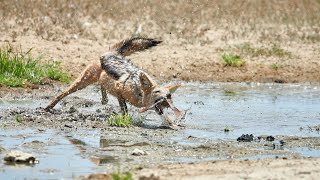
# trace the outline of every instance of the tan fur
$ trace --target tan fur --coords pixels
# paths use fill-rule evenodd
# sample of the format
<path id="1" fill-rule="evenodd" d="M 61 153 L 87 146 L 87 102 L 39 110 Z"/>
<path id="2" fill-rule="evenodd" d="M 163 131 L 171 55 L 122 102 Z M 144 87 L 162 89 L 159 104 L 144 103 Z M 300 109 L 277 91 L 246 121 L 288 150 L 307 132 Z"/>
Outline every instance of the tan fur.
<path id="1" fill-rule="evenodd" d="M 93 83 L 97 83 L 101 86 L 102 94 L 102 102 L 104 105 L 107 101 L 107 93 L 117 97 L 123 114 L 127 113 L 126 101 L 137 107 L 151 107 L 158 99 L 171 99 L 171 94 L 181 85 L 176 85 L 163 87 L 159 87 L 155 81 L 145 72 L 139 69 L 126 59 L 124 57 L 133 53 L 136 51 L 140 51 L 157 45 L 160 41 L 140 37 L 122 41 L 114 45 L 110 50 L 100 57 L 100 63 L 94 63 L 87 66 L 81 74 L 70 87 L 57 96 L 45 109 L 48 110 L 52 108 L 62 99 L 68 95 L 76 91 L 84 88 Z M 162 106 L 155 110 L 160 114 L 162 114 Z M 169 104 L 163 103 L 165 107 L 169 107 Z"/>
<path id="2" fill-rule="evenodd" d="M 146 74 L 143 72 L 141 72 L 141 76 L 149 81 L 145 86 L 141 86 L 141 89 L 143 93 L 141 96 L 137 95 L 134 90 L 133 91 L 135 85 L 132 81 L 128 81 L 125 83 L 115 80 L 104 72 L 103 72 L 100 77 L 99 82 L 100 83 L 102 88 L 106 89 L 107 92 L 114 96 L 118 98 L 121 98 L 137 107 L 145 107 L 152 104 L 155 100 L 152 96 L 152 91 L 154 91 L 154 89 L 159 89 L 158 85 Z M 163 92 L 170 93 L 169 89 L 164 88 L 162 89 L 167 89 Z M 163 96 L 166 94 L 162 94 Z"/>
<path id="3" fill-rule="evenodd" d="M 88 86 L 89 85 L 94 83 L 98 81 L 102 72 L 102 69 L 100 63 L 95 63 L 88 65 L 77 79 L 73 82 L 71 86 L 56 97 L 45 109 L 47 110 L 51 109 L 62 99 L 68 95 L 72 93 L 82 89 Z M 106 101 L 104 98 L 103 101 Z"/>

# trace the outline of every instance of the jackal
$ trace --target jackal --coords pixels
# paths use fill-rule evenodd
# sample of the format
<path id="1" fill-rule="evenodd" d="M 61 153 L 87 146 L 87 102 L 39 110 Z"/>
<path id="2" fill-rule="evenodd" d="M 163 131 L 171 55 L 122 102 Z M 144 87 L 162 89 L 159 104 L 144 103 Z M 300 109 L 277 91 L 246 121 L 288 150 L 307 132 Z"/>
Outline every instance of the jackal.
<path id="1" fill-rule="evenodd" d="M 126 102 L 128 102 L 137 107 L 141 107 L 140 112 L 143 112 L 150 109 L 154 109 L 159 115 L 163 115 L 163 109 L 168 107 L 172 109 L 177 117 L 181 116 L 183 112 L 177 109 L 172 103 L 171 94 L 181 85 L 176 85 L 160 87 L 148 74 L 131 63 L 126 57 L 137 51 L 142 51 L 157 45 L 163 41 L 139 37 L 129 38 L 114 45 L 104 54 L 100 58 L 100 62 L 93 63 L 87 66 L 79 77 L 74 82 L 71 86 L 56 97 L 52 101 L 44 110 L 48 110 L 54 107 L 61 99 L 74 92 L 84 88 L 91 84 L 96 83 L 100 84 L 102 95 L 102 102 L 103 104 L 107 103 L 107 92 L 117 98 L 122 112 L 124 114 L 128 113 Z M 172 125 L 172 123 L 169 119 L 165 117 L 166 124 Z"/>

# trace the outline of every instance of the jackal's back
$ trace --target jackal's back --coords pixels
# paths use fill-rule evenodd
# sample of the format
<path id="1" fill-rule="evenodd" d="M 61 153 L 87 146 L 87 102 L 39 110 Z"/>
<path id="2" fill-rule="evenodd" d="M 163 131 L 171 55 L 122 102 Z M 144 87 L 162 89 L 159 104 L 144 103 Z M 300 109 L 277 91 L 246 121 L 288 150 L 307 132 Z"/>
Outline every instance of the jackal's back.
<path id="1" fill-rule="evenodd" d="M 101 57 L 100 62 L 101 60 L 101 66 L 104 71 L 115 80 L 118 80 L 123 77 L 136 76 L 137 76 L 140 70 L 127 59 L 125 57 L 117 55 L 111 54 L 110 55 L 106 55 Z"/>

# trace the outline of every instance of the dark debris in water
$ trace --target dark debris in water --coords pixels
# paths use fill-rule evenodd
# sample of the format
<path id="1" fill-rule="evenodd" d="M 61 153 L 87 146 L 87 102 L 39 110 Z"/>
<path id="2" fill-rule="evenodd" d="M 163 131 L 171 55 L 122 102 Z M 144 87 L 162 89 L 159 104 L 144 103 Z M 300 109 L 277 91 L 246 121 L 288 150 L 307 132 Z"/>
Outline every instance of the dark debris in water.
<path id="1" fill-rule="evenodd" d="M 248 134 L 242 134 L 241 136 L 237 138 L 237 141 L 240 142 L 249 142 L 253 141 L 254 137 L 251 133 L 250 135 Z"/>
<path id="2" fill-rule="evenodd" d="M 194 101 L 194 104 L 197 105 L 204 105 L 204 102 L 200 101 Z"/>
<path id="3" fill-rule="evenodd" d="M 269 141 L 274 141 L 275 139 L 275 137 L 271 136 L 259 136 L 256 138 L 260 141 L 264 139 L 264 140 Z"/>
<path id="4" fill-rule="evenodd" d="M 270 135 L 266 136 L 262 136 L 254 137 L 254 135 L 252 134 L 242 134 L 241 136 L 237 138 L 237 141 L 240 142 L 250 142 L 255 140 L 256 141 L 267 141 L 271 142 L 275 141 L 275 137 Z"/>
<path id="5" fill-rule="evenodd" d="M 269 141 L 274 141 L 276 139 L 272 136 L 267 136 L 266 140 Z"/>

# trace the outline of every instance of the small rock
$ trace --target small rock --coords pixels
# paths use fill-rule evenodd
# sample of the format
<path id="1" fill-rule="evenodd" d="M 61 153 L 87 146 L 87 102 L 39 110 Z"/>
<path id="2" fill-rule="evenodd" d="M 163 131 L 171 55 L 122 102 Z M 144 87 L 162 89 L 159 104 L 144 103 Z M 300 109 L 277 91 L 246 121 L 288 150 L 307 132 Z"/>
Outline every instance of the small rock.
<path id="1" fill-rule="evenodd" d="M 5 151 L 5 148 L 4 148 L 0 146 L 0 153 Z"/>
<path id="2" fill-rule="evenodd" d="M 85 180 L 110 180 L 114 179 L 112 177 L 112 175 L 108 174 L 91 174 L 87 176 L 88 177 L 83 178 Z M 81 179 L 83 179 L 81 178 L 79 178 Z"/>
<path id="3" fill-rule="evenodd" d="M 145 151 L 135 148 L 131 154 L 131 155 L 138 156 L 146 155 L 149 154 Z"/>
<path id="4" fill-rule="evenodd" d="M 38 162 L 34 156 L 32 154 L 26 153 L 19 151 L 13 151 L 9 152 L 9 153 L 5 155 L 4 160 L 5 161 L 9 163 L 14 163 L 29 164 L 33 164 L 38 163 Z"/>
<path id="5" fill-rule="evenodd" d="M 258 141 L 263 141 L 261 140 L 267 141 L 271 141 L 269 142 L 275 141 L 275 137 L 270 135 L 262 135 L 257 137 Z"/>
<path id="6" fill-rule="evenodd" d="M 272 143 L 274 151 L 275 150 L 283 150 L 284 148 L 283 147 L 285 143 L 281 140 L 279 141 L 275 141 Z"/>
<path id="7" fill-rule="evenodd" d="M 85 28 L 87 28 L 91 27 L 92 24 L 89 22 L 85 22 L 81 25 Z"/>
<path id="8" fill-rule="evenodd" d="M 74 127 L 70 124 L 65 124 L 64 127 L 71 128 L 72 128 Z"/>
<path id="9" fill-rule="evenodd" d="M 74 113 L 79 111 L 73 106 L 72 105 L 68 111 L 70 113 Z"/>
<path id="10" fill-rule="evenodd" d="M 152 173 L 152 174 L 148 176 L 144 176 L 144 175 L 139 177 L 139 180 L 160 180 L 160 177 L 159 177 Z"/>
<path id="11" fill-rule="evenodd" d="M 279 142 L 281 146 L 284 146 L 286 143 L 282 140 L 279 141 Z"/>
<path id="12" fill-rule="evenodd" d="M 275 83 L 280 83 L 281 84 L 285 83 L 285 80 L 279 79 L 274 80 Z"/>

